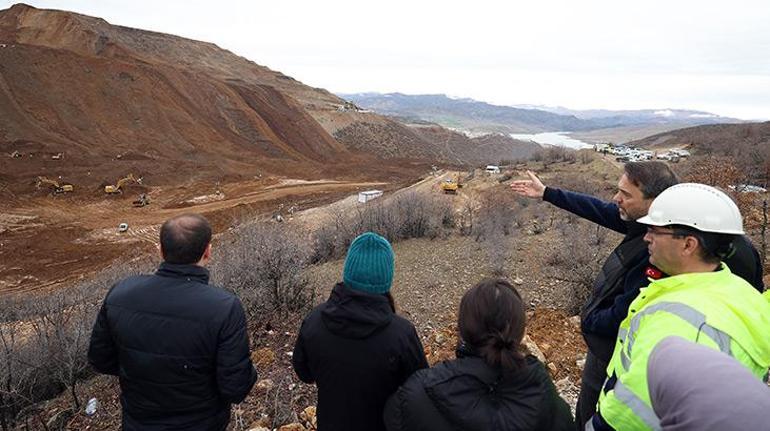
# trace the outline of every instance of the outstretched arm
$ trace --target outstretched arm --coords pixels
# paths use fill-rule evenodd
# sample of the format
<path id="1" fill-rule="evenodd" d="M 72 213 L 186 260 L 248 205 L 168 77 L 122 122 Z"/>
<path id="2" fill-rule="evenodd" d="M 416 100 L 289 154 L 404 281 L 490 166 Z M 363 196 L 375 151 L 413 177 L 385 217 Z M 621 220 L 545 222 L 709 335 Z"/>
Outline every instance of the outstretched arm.
<path id="1" fill-rule="evenodd" d="M 612 202 L 607 202 L 592 196 L 545 186 L 539 178 L 532 171 L 525 171 L 530 180 L 520 180 L 512 182 L 510 186 L 513 191 L 521 196 L 535 199 L 539 198 L 569 212 L 605 227 L 624 234 L 628 232 L 628 226 L 620 217 L 617 205 Z"/>

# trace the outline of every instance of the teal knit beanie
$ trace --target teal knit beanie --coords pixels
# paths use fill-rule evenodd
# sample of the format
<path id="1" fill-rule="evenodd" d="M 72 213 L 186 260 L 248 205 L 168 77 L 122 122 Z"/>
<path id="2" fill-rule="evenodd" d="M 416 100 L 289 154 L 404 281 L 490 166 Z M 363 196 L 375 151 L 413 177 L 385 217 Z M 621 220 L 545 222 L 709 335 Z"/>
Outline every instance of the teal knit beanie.
<path id="1" fill-rule="evenodd" d="M 344 284 L 350 288 L 368 293 L 383 294 L 390 291 L 394 272 L 394 255 L 390 243 L 384 238 L 372 232 L 367 232 L 357 237 L 349 247 L 344 267 L 343 278 Z"/>

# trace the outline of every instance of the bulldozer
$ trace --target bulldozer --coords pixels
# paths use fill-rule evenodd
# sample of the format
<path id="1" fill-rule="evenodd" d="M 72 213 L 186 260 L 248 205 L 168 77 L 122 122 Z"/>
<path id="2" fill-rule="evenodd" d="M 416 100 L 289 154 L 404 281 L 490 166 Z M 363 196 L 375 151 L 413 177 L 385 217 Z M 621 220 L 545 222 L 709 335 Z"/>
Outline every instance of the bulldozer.
<path id="1" fill-rule="evenodd" d="M 137 200 L 133 201 L 133 203 L 132 203 L 134 207 L 142 207 L 150 204 L 150 199 L 148 195 L 144 193 L 143 193 L 139 195 Z"/>
<path id="2" fill-rule="evenodd" d="M 449 178 L 445 180 L 441 183 L 441 190 L 446 194 L 456 194 L 458 189 L 462 187 L 459 173 L 453 178 Z"/>
<path id="3" fill-rule="evenodd" d="M 62 184 L 60 185 L 57 181 L 46 178 L 38 175 L 36 187 L 39 189 L 44 186 L 48 186 L 51 190 L 52 195 L 70 192 L 74 192 L 74 188 L 72 184 Z"/>
<path id="4" fill-rule="evenodd" d="M 141 184 L 141 178 L 138 179 L 134 177 L 132 173 L 129 173 L 126 177 L 119 179 L 115 185 L 105 185 L 104 192 L 108 194 L 120 194 L 123 192 L 123 188 L 126 184 L 134 182 Z"/>

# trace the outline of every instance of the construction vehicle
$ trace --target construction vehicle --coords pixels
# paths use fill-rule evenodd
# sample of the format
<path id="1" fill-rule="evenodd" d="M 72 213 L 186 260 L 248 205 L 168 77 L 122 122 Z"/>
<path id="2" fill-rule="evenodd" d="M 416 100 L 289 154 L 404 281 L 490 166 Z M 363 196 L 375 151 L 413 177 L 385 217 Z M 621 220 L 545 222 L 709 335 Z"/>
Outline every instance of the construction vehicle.
<path id="1" fill-rule="evenodd" d="M 132 173 L 129 173 L 126 177 L 122 178 L 114 185 L 105 185 L 104 192 L 108 194 L 119 194 L 123 192 L 123 187 L 129 183 L 134 182 L 141 184 L 141 178 L 138 179 L 134 177 Z"/>
<path id="2" fill-rule="evenodd" d="M 134 207 L 142 207 L 150 204 L 150 199 L 148 195 L 144 193 L 140 194 L 137 200 L 133 201 L 133 203 L 132 203 Z"/>
<path id="3" fill-rule="evenodd" d="M 60 185 L 57 181 L 49 179 L 45 177 L 39 176 L 37 178 L 37 182 L 36 187 L 39 189 L 45 186 L 50 187 L 52 194 L 59 194 L 69 192 L 73 192 L 74 188 L 72 184 L 62 184 Z"/>
<path id="4" fill-rule="evenodd" d="M 446 194 L 457 194 L 457 189 L 462 187 L 459 173 L 452 178 L 447 179 L 441 183 L 441 187 L 442 191 Z"/>

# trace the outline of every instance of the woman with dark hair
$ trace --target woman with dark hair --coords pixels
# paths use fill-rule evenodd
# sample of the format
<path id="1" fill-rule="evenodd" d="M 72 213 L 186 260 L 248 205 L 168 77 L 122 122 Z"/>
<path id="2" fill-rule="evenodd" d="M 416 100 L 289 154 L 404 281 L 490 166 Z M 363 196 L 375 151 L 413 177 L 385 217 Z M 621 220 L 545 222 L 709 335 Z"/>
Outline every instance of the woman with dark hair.
<path id="1" fill-rule="evenodd" d="M 574 430 L 574 423 L 568 406 L 558 395 L 552 382 L 542 363 L 532 356 L 523 354 L 521 343 L 525 332 L 526 318 L 525 309 L 519 293 L 505 280 L 487 279 L 470 289 L 461 300 L 458 323 L 461 340 L 457 352 L 457 359 L 440 363 L 432 368 L 416 371 L 387 402 L 384 419 L 388 431 L 500 430 L 543 431 Z"/>
<path id="2" fill-rule="evenodd" d="M 395 306 L 390 291 L 394 270 L 394 256 L 390 244 L 381 236 L 368 232 L 356 238 L 349 248 L 344 267 L 343 280 L 334 287 L 328 300 L 314 309 L 303 322 L 293 353 L 293 367 L 299 378 L 306 383 L 316 383 L 318 390 L 317 423 L 319 431 L 384 431 L 383 411 L 386 400 L 414 371 L 428 366 L 422 345 L 413 325 L 395 313 Z"/>

